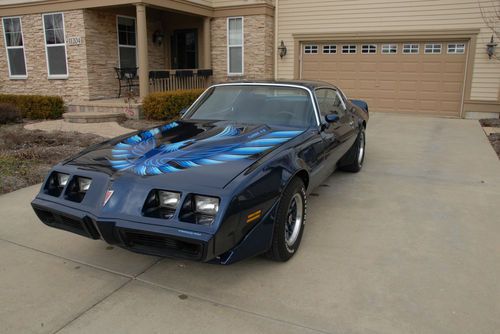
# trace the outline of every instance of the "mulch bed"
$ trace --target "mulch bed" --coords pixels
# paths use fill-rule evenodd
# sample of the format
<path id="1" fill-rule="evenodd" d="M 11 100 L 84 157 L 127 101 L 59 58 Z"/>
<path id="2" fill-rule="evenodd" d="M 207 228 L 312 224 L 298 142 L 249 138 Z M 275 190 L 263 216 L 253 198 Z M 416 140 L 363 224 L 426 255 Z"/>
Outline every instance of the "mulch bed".
<path id="1" fill-rule="evenodd" d="M 493 133 L 488 136 L 489 140 L 499 159 L 500 159 L 500 133 Z M 479 121 L 482 127 L 500 127 L 500 119 L 481 119 Z"/>
<path id="2" fill-rule="evenodd" d="M 79 152 L 88 146 L 102 142 L 107 139 L 91 134 L 85 134 L 74 132 L 62 132 L 58 131 L 48 132 L 37 130 L 33 131 L 24 129 L 22 124 L 15 124 L 11 125 L 0 125 L 0 194 L 10 192 L 15 190 L 42 182 L 47 173 L 53 165 Z"/>

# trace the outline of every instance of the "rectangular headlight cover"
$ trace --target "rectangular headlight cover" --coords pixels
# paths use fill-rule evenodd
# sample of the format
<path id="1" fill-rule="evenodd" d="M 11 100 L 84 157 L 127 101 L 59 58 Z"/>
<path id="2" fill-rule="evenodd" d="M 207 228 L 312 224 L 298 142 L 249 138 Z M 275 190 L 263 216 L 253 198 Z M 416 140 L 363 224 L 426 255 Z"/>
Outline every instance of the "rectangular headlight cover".
<path id="1" fill-rule="evenodd" d="M 178 205 L 180 201 L 181 194 L 177 192 L 163 191 L 158 191 L 159 203 L 161 207 L 167 208 L 173 210 L 175 210 Z"/>
<path id="2" fill-rule="evenodd" d="M 204 215 L 215 216 L 217 213 L 219 209 L 219 198 L 206 196 L 196 195 L 194 197 L 195 206 L 195 210 L 196 212 Z"/>

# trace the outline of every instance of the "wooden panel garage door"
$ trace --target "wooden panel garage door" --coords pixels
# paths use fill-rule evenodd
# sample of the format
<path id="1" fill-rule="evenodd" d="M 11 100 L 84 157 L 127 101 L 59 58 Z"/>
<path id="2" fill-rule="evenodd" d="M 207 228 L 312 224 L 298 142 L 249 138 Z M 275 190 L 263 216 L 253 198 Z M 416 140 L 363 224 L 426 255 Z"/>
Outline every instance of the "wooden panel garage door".
<path id="1" fill-rule="evenodd" d="M 378 111 L 431 114 L 440 116 L 459 117 L 461 109 L 466 59 L 466 42 L 430 42 L 343 43 L 327 42 L 302 44 L 301 78 L 328 81 L 338 86 L 351 98 L 359 98 L 367 101 L 371 111 Z"/>

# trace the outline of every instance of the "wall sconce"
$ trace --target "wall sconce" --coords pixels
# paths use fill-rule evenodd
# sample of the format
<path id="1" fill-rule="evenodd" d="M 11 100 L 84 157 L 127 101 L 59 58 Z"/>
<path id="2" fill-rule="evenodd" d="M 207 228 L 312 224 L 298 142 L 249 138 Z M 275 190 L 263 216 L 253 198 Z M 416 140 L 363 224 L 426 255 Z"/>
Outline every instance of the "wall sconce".
<path id="1" fill-rule="evenodd" d="M 283 41 L 283 39 L 278 47 L 279 54 L 281 59 L 287 54 L 287 48 L 284 43 Z"/>
<path id="2" fill-rule="evenodd" d="M 153 34 L 153 43 L 159 45 L 157 46 L 161 46 L 164 37 L 164 33 L 159 30 L 156 30 Z"/>
<path id="3" fill-rule="evenodd" d="M 495 53 L 495 49 L 497 45 L 497 43 L 494 43 L 494 38 L 492 34 L 490 42 L 486 44 L 486 49 L 489 59 L 493 58 L 492 57 Z"/>

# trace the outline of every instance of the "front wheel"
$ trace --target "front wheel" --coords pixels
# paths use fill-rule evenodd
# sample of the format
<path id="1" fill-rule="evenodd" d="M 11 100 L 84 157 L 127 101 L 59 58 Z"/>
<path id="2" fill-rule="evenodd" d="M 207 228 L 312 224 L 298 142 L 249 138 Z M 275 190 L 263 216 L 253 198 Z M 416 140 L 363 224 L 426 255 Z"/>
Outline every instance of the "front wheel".
<path id="1" fill-rule="evenodd" d="M 355 173 L 361 170 L 364 162 L 365 152 L 365 147 L 366 141 L 364 128 L 361 129 L 353 145 L 349 150 L 344 156 L 339 163 L 339 168 L 342 170 Z"/>
<path id="2" fill-rule="evenodd" d="M 304 183 L 298 178 L 294 178 L 287 187 L 283 193 L 278 209 L 275 224 L 271 249 L 267 253 L 268 257 L 276 261 L 284 262 L 289 260 L 295 253 L 298 249 L 300 244 L 303 232 L 303 228 L 306 220 L 306 193 Z"/>

